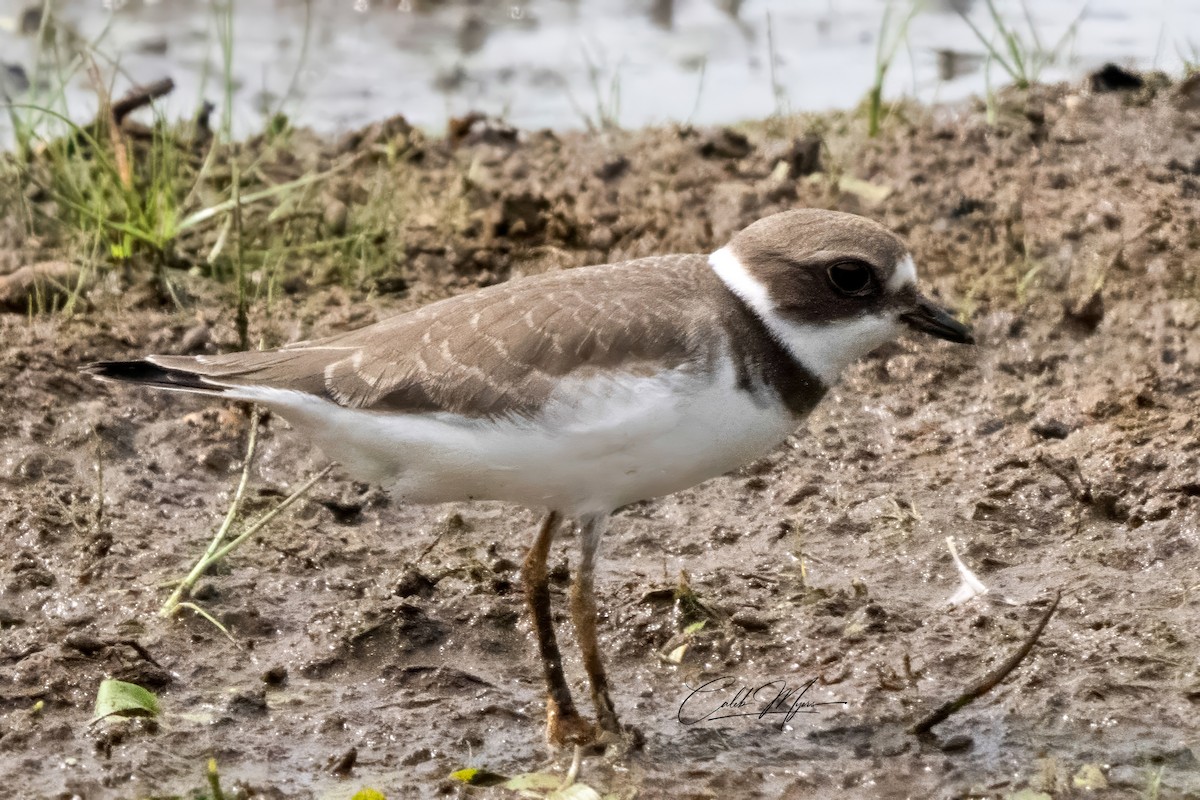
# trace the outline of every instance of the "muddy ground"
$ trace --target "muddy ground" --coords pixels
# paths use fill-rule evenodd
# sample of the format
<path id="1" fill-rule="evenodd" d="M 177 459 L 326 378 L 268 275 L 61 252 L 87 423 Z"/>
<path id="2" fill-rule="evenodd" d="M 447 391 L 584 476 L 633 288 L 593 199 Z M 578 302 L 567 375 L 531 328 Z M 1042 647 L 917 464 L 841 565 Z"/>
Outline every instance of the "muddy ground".
<path id="1" fill-rule="evenodd" d="M 819 206 L 869 214 L 907 237 L 927 288 L 964 309 L 979 333 L 975 349 L 911 337 L 858 364 L 779 453 L 734 475 L 623 510 L 613 521 L 598 580 L 604 638 L 619 711 L 646 735 L 644 751 L 584 761 L 583 780 L 623 798 L 923 797 L 1134 797 L 1200 797 L 1200 421 L 1200 116 L 1194 86 L 1153 91 L 1100 93 L 1064 86 L 1005 96 L 992 122 L 983 106 L 898 109 L 877 141 L 861 138 L 862 120 L 849 115 L 760 123 L 735 132 L 672 128 L 589 137 L 461 126 L 451 141 L 426 141 L 399 126 L 311 149 L 316 161 L 392 139 L 407 158 L 368 160 L 324 188 L 312 233 L 362 222 L 371 185 L 395 197 L 379 251 L 395 253 L 382 271 L 353 280 L 302 261 L 268 311 L 253 307 L 250 334 L 271 344 L 347 329 L 452 293 L 521 274 L 668 251 L 709 251 L 750 221 L 786 207 Z M 0 768 L 9 797 L 188 797 L 203 790 L 206 758 L 217 758 L 227 796 L 346 797 L 366 785 L 396 797 L 505 796 L 447 779 L 464 765 L 509 774 L 568 765 L 543 742 L 541 680 L 516 580 L 536 513 L 480 503 L 423 508 L 390 503 L 385 491 L 333 478 L 201 582 L 196 601 L 231 630 L 236 645 L 200 616 L 157 617 L 166 589 L 199 555 L 224 512 L 241 468 L 247 423 L 240 409 L 92 383 L 75 368 L 94 359 L 235 348 L 237 339 L 228 285 L 177 274 L 187 308 L 177 311 L 119 271 L 99 282 L 75 316 L 2 314 L 0 525 Z M 676 715 L 691 686 L 727 674 L 747 683 L 815 681 L 810 698 L 845 702 L 782 723 L 750 717 L 683 726 Z M 247 513 L 259 513 L 324 462 L 278 418 L 263 422 Z M 1057 590 L 1064 599 L 1035 648 L 1006 682 L 919 740 L 904 728 L 1002 662 L 1025 638 Z M 97 685 L 105 675 L 138 682 L 160 695 L 160 719 L 89 724 Z M 676 665 L 658 656 L 686 622 L 671 598 L 681 571 L 714 615 Z M 9 215 L 3 236 L 5 268 L 72 253 Z M 959 583 L 944 540 L 950 535 L 991 592 L 953 610 L 944 605 Z M 567 536 L 553 553 L 564 636 L 566 571 L 576 544 Z M 824 138 L 817 175 L 800 139 L 815 132 Z M 582 670 L 572 649 L 567 668 L 583 698 Z"/>

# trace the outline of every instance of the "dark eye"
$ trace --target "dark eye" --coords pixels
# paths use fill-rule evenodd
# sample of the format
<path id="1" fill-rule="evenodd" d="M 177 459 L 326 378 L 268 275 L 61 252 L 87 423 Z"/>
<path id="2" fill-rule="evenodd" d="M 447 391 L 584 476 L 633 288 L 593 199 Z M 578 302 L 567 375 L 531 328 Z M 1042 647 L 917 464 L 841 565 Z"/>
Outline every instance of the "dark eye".
<path id="1" fill-rule="evenodd" d="M 837 262 L 828 269 L 829 278 L 834 288 L 843 294 L 853 296 L 860 296 L 870 293 L 873 288 L 873 279 L 870 267 L 861 262 L 853 261 Z"/>

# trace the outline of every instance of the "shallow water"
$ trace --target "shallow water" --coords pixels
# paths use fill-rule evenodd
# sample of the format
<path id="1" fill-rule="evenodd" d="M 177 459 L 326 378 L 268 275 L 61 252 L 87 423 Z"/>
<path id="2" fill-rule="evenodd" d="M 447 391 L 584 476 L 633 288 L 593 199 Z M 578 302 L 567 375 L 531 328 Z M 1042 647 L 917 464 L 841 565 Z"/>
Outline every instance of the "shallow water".
<path id="1" fill-rule="evenodd" d="M 398 113 L 431 130 L 443 129 L 448 118 L 474 110 L 499 115 L 521 128 L 580 128 L 605 122 L 631 127 L 673 122 L 724 123 L 778 113 L 856 106 L 874 81 L 877 47 L 887 4 L 878 0 L 529 0 L 505 3 L 464 0 L 279 0 L 238 3 L 233 12 L 232 112 L 234 133 L 245 135 L 261 128 L 266 114 L 282 109 L 300 124 L 335 133 Z M 142 1 L 60 0 L 59 18 L 120 66 L 115 91 L 170 75 L 178 87 L 164 102 L 169 115 L 188 115 L 206 98 L 220 106 L 225 88 L 214 4 L 200 0 Z M 1051 0 L 1028 3 L 998 0 L 999 12 L 1032 44 L 1034 34 L 1060 57 L 1040 73 L 1043 80 L 1073 78 L 1107 61 L 1177 72 L 1200 52 L 1200 1 Z M 986 35 L 994 31 L 986 4 L 972 0 L 934 0 L 913 18 L 884 83 L 888 97 L 912 96 L 927 102 L 959 99 L 1008 81 L 1002 66 L 985 60 L 985 48 L 955 9 L 962 8 Z M 21 35 L 22 7 L 11 1 L 0 12 L 0 50 L 13 88 L 20 88 L 20 72 L 34 75 L 35 35 Z M 69 79 L 67 96 L 73 118 L 89 119 L 97 103 L 85 73 Z M 910 5 L 899 2 L 889 19 L 893 36 Z M 20 101 L 37 100 L 35 91 L 16 94 Z"/>

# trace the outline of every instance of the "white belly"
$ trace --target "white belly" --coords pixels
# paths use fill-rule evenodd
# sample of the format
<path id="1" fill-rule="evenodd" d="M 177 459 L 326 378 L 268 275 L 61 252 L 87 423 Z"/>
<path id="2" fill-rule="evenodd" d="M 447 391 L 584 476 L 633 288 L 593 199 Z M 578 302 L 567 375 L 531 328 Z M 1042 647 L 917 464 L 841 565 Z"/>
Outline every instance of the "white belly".
<path id="1" fill-rule="evenodd" d="M 655 377 L 621 375 L 568 380 L 534 419 L 477 420 L 452 414 L 394 414 L 345 408 L 309 395 L 268 389 L 245 389 L 246 398 L 264 403 L 311 437 L 354 476 L 389 485 L 402 500 L 424 503 L 474 499 L 507 501 L 533 507 L 550 507 L 572 516 L 588 513 L 605 513 L 627 503 L 671 493 L 729 471 L 770 452 L 795 428 L 796 419 L 779 400 L 737 390 L 732 365 L 716 376 L 702 376 L 682 370 Z"/>

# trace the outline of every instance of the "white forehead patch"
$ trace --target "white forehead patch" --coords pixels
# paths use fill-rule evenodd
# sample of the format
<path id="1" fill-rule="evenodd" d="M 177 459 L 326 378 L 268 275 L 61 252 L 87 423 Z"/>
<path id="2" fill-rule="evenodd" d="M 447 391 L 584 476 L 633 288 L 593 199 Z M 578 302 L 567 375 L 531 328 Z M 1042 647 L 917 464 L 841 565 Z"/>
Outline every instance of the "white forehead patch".
<path id="1" fill-rule="evenodd" d="M 709 264 L 724 284 L 756 314 L 771 333 L 799 363 L 829 387 L 849 364 L 899 335 L 902 327 L 894 316 L 865 315 L 851 319 L 815 324 L 801 323 L 785 318 L 776 311 L 774 303 L 765 286 L 751 275 L 728 248 L 721 248 L 710 255 Z M 902 265 L 907 262 L 908 280 L 915 282 L 915 268 L 909 256 L 897 266 L 896 275 L 900 274 Z"/>
<path id="2" fill-rule="evenodd" d="M 906 254 L 895 266 L 893 273 L 886 283 L 887 292 L 894 294 L 907 287 L 916 285 L 917 278 L 915 264 L 911 254 Z"/>
<path id="3" fill-rule="evenodd" d="M 728 247 L 724 247 L 710 254 L 709 265 L 727 287 L 761 317 L 765 312 L 773 310 L 774 305 L 765 286 L 748 272 Z"/>

